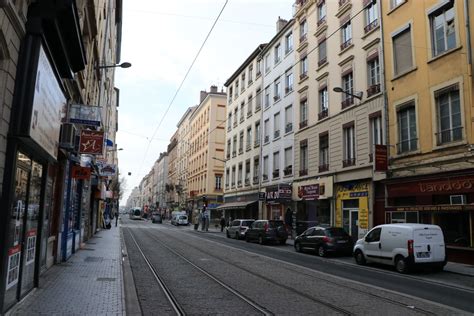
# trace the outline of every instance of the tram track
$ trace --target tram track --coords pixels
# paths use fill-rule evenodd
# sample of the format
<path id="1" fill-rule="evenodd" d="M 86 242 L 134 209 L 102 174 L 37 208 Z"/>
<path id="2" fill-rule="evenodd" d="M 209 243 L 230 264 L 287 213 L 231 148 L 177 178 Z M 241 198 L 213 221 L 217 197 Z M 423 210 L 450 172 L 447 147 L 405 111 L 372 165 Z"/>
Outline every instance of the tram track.
<path id="1" fill-rule="evenodd" d="M 163 292 L 170 305 L 176 314 L 177 315 L 187 315 L 185 308 L 181 304 L 165 281 L 163 277 L 161 277 L 159 272 L 154 266 L 152 262 L 140 246 L 131 229 L 127 227 L 127 230 L 134 244 L 137 248 L 142 258 L 143 258 Z M 258 304 L 238 291 L 230 287 L 220 280 L 186 258 L 182 255 L 175 251 L 165 244 L 156 239 L 154 235 L 151 234 L 154 240 L 158 242 L 162 246 L 175 255 L 200 272 L 208 278 L 250 306 L 256 311 L 263 315 L 269 316 L 274 314 Z"/>

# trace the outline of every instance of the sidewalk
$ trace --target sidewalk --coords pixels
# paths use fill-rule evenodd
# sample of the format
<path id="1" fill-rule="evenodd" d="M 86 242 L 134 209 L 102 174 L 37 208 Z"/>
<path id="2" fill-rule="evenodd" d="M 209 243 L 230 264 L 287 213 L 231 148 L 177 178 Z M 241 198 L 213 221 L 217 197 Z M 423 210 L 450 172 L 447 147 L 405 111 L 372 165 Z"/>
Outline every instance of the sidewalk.
<path id="1" fill-rule="evenodd" d="M 114 226 L 109 230 L 102 230 L 89 240 L 82 249 L 77 252 L 66 262 L 52 266 L 49 270 L 40 277 L 40 287 L 34 290 L 22 301 L 12 308 L 7 315 L 125 315 L 125 306 L 124 302 L 122 268 L 121 263 L 122 259 L 120 233 L 119 227 Z"/>

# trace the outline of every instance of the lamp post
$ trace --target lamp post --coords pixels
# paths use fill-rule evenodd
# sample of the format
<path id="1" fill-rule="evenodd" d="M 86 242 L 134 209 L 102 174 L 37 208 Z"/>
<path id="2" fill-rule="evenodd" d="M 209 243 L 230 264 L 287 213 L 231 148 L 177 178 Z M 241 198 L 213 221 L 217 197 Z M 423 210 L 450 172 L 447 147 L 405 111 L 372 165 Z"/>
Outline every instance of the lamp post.
<path id="1" fill-rule="evenodd" d="M 340 87 L 337 87 L 333 88 L 333 90 L 334 92 L 343 93 L 347 95 L 351 96 L 360 100 L 362 100 L 363 94 L 363 92 L 356 92 L 355 94 L 348 92 L 344 90 Z"/>
<path id="2" fill-rule="evenodd" d="M 116 67 L 123 68 L 129 68 L 133 65 L 132 64 L 128 62 L 124 62 L 120 64 L 108 65 L 98 65 L 94 68 L 98 69 L 113 68 L 118 68 Z"/>

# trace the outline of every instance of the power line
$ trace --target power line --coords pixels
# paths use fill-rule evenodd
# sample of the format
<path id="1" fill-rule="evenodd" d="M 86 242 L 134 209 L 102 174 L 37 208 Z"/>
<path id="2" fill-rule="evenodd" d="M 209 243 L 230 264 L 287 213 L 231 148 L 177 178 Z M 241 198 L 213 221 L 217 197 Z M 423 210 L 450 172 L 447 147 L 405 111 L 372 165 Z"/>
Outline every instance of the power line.
<path id="1" fill-rule="evenodd" d="M 219 19 L 225 8 L 227 6 L 228 0 L 226 0 L 214 22 L 204 40 L 196 55 L 193 60 L 186 73 L 175 93 L 170 103 L 162 117 L 158 125 L 154 131 L 150 140 L 148 144 L 139 169 L 139 174 L 141 174 L 142 167 L 149 149 L 152 141 L 161 125 L 169 110 L 174 102 L 184 83 L 195 63 L 212 32 Z"/>

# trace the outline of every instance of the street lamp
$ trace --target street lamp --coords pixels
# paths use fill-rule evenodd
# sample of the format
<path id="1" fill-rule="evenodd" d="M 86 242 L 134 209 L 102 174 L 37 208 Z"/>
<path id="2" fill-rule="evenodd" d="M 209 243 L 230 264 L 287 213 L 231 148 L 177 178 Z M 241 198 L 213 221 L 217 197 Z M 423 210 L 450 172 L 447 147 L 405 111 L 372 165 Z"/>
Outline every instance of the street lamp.
<path id="1" fill-rule="evenodd" d="M 113 68 L 119 67 L 122 68 L 128 68 L 132 66 L 132 64 L 128 62 L 124 62 L 120 64 L 110 65 L 98 65 L 97 64 L 96 69 Z"/>
<path id="2" fill-rule="evenodd" d="M 350 96 L 354 97 L 360 100 L 362 100 L 363 92 L 357 92 L 354 94 L 348 92 L 344 90 L 340 87 L 334 87 L 333 90 L 334 92 L 343 93 Z"/>

